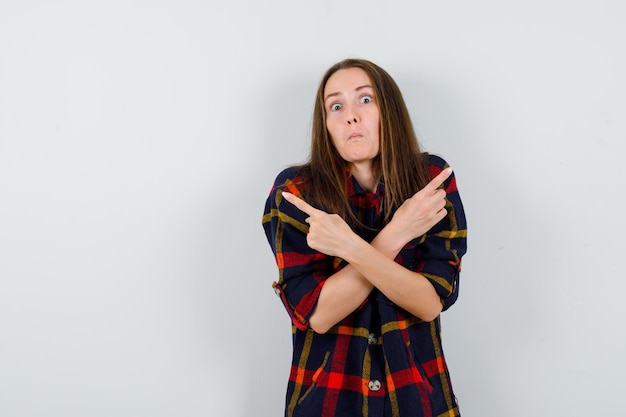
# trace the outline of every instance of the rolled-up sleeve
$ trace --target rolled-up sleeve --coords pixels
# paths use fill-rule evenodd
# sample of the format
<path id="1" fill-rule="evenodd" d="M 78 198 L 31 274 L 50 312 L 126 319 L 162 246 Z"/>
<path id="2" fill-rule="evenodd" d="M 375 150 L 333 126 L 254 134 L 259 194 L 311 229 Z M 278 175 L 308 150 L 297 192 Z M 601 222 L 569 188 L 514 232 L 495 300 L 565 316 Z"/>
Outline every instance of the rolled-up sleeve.
<path id="1" fill-rule="evenodd" d="M 310 248 L 306 241 L 308 225 L 305 221 L 307 215 L 282 198 L 282 190 L 288 191 L 296 196 L 300 194 L 297 173 L 294 168 L 288 168 L 279 174 L 273 186 L 266 203 L 262 222 L 266 236 L 274 254 L 279 273 L 279 280 L 273 283 L 274 290 L 280 298 L 296 327 L 304 331 L 308 326 L 308 321 L 316 306 L 319 295 L 326 278 L 333 273 L 333 258 Z"/>
<path id="2" fill-rule="evenodd" d="M 461 267 L 461 259 L 467 250 L 467 224 L 454 173 L 443 184 L 446 193 L 446 204 L 447 216 L 422 237 L 421 241 L 417 246 L 416 255 L 415 270 L 427 278 L 435 288 L 443 303 L 443 310 L 447 309 L 458 299 L 459 278 Z M 430 174 L 432 179 L 449 165 L 439 157 L 430 155 Z"/>

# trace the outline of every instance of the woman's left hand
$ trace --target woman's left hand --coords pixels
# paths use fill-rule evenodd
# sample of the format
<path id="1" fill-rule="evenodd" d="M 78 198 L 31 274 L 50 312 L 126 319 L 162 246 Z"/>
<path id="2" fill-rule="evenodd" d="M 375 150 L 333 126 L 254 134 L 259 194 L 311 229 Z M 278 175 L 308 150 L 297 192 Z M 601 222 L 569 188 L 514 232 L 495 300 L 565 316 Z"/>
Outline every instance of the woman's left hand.
<path id="1" fill-rule="evenodd" d="M 282 196 L 290 203 L 297 207 L 297 208 L 310 216 L 305 220 L 309 225 L 309 231 L 307 235 L 307 243 L 311 248 L 330 256 L 337 256 L 345 259 L 347 250 L 358 237 L 344 220 L 338 214 L 329 214 L 313 207 L 303 200 L 290 193 L 283 191 Z"/>

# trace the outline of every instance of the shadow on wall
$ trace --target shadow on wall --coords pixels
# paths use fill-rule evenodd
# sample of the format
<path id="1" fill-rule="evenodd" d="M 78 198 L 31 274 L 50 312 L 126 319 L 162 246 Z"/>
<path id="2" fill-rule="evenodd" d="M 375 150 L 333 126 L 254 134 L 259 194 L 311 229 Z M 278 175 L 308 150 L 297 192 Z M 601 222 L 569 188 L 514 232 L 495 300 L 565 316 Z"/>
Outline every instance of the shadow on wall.
<path id="1" fill-rule="evenodd" d="M 479 106 L 491 97 L 476 97 L 476 103 L 468 102 L 469 94 L 446 83 L 445 77 L 401 73 L 396 79 L 404 95 L 419 139 L 425 150 L 443 157 L 454 167 L 468 222 L 468 253 L 464 260 L 460 286 L 460 297 L 454 307 L 442 315 L 444 346 L 456 392 L 462 410 L 469 414 L 478 415 L 492 412 L 503 415 L 515 415 L 515 404 L 511 403 L 510 384 L 523 369 L 531 367 L 540 342 L 548 336 L 550 329 L 543 318 L 550 313 L 550 306 L 542 296 L 542 281 L 548 278 L 549 270 L 539 271 L 532 265 L 542 264 L 555 242 L 554 236 L 548 233 L 550 221 L 557 213 L 548 213 L 543 206 L 536 204 L 537 198 L 529 198 L 528 181 L 524 176 L 533 160 L 522 158 L 519 147 L 511 146 L 510 133 L 503 131 L 503 138 L 498 143 L 488 143 L 489 138 L 497 137 L 491 119 L 499 115 L 487 114 Z M 532 248 L 527 242 L 536 242 Z"/>
<path id="2" fill-rule="evenodd" d="M 270 286 L 278 277 L 275 261 L 263 231 L 261 222 L 265 201 L 276 176 L 285 166 L 303 161 L 306 157 L 313 94 L 309 85 L 281 80 L 254 87 L 259 89 L 268 88 L 272 91 L 260 91 L 257 96 L 268 97 L 270 101 L 262 106 L 252 102 L 242 110 L 259 135 L 243 138 L 244 143 L 237 147 L 232 155 L 221 155 L 229 167 L 227 172 L 217 172 L 207 183 L 193 219 L 205 219 L 195 227 L 200 249 L 195 248 L 197 261 L 205 272 L 204 280 L 189 297 L 204 307 L 201 314 L 208 316 L 209 327 L 204 338 L 212 376 L 220 381 L 220 387 L 209 394 L 215 406 L 215 415 L 243 417 L 253 415 L 282 415 L 284 408 L 284 399 L 291 357 L 291 323 Z"/>
<path id="3" fill-rule="evenodd" d="M 304 71 L 295 71 L 296 76 L 282 74 L 281 78 L 268 83 L 269 90 L 264 96 L 270 98 L 262 116 L 267 126 L 257 139 L 260 145 L 246 186 L 250 191 L 245 201 L 238 195 L 229 196 L 235 199 L 240 216 L 248 225 L 246 231 L 249 237 L 249 260 L 244 265 L 248 273 L 246 287 L 249 312 L 247 330 L 246 381 L 241 398 L 245 398 L 245 413 L 241 416 L 258 415 L 282 415 L 284 411 L 284 401 L 291 360 L 291 324 L 287 314 L 271 288 L 271 283 L 278 279 L 278 271 L 269 245 L 266 239 L 261 223 L 265 202 L 276 175 L 286 167 L 301 163 L 308 157 L 312 113 L 317 79 L 315 74 L 308 74 Z"/>

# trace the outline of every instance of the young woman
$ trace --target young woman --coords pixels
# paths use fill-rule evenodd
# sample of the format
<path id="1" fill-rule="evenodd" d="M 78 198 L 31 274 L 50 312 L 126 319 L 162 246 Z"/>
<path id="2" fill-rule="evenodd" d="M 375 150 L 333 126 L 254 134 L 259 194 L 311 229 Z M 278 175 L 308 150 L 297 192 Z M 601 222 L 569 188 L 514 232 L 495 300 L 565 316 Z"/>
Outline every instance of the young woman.
<path id="1" fill-rule="evenodd" d="M 457 300 L 461 258 L 466 251 L 466 222 L 454 175 L 443 159 L 421 152 L 402 96 L 395 82 L 383 69 L 366 60 L 347 59 L 332 66 L 322 78 L 315 102 L 310 160 L 304 165 L 285 169 L 278 175 L 266 204 L 263 225 L 279 269 L 279 279 L 273 286 L 293 321 L 293 358 L 287 393 L 285 415 L 289 417 L 422 416 L 459 416 L 459 411 L 441 346 L 439 314 Z"/>

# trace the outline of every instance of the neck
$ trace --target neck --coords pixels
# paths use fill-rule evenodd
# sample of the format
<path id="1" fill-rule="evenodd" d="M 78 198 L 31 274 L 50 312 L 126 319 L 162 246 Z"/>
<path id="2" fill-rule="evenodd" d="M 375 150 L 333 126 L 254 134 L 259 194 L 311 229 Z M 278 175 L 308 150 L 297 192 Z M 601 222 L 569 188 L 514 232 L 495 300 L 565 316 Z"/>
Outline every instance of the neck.
<path id="1" fill-rule="evenodd" d="M 350 168 L 351 173 L 353 176 L 361 186 L 364 189 L 369 192 L 375 192 L 378 184 L 378 179 L 373 177 L 371 160 L 368 164 L 352 164 Z"/>

